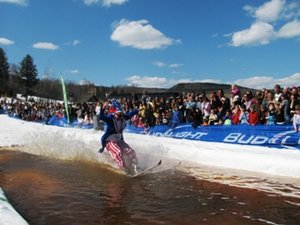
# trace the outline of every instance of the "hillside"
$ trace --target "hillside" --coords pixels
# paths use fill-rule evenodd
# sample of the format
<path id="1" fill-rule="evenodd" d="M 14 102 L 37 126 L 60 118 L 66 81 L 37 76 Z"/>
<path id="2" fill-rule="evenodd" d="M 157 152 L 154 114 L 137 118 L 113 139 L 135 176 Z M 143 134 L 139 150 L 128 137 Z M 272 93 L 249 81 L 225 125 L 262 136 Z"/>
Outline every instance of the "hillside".
<path id="1" fill-rule="evenodd" d="M 180 83 L 168 89 L 160 88 L 146 88 L 127 86 L 107 88 L 106 90 L 110 93 L 109 97 L 116 97 L 114 98 L 123 97 L 129 97 L 133 95 L 133 94 L 138 97 L 141 97 L 144 92 L 148 95 L 161 97 L 160 96 L 166 97 L 182 95 L 182 94 L 190 92 L 194 92 L 195 94 L 199 94 L 202 92 L 208 94 L 213 91 L 217 91 L 220 89 L 224 90 L 225 96 L 230 96 L 231 89 L 231 85 L 227 84 L 207 83 Z M 246 87 L 238 86 L 243 94 L 244 93 L 249 90 L 255 93 L 255 89 L 248 88 Z"/>
<path id="2" fill-rule="evenodd" d="M 202 91 L 208 94 L 209 92 L 213 91 L 217 91 L 221 88 L 224 92 L 226 96 L 229 96 L 231 91 L 231 85 L 227 84 L 207 83 L 180 83 L 176 85 L 167 90 L 171 92 L 179 92 L 177 93 L 188 92 L 201 93 Z M 249 90 L 253 92 L 254 92 L 257 90 L 249 88 L 240 86 L 238 86 L 243 94 L 244 93 Z"/>

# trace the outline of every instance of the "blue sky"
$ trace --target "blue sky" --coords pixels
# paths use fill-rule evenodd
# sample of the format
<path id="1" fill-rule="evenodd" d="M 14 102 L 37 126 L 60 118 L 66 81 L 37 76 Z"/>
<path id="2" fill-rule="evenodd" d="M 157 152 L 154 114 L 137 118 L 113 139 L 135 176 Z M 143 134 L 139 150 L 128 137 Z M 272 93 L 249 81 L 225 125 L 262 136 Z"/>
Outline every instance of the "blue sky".
<path id="1" fill-rule="evenodd" d="M 260 88 L 264 87 L 271 88 L 276 83 L 286 86 L 300 86 L 300 0 L 153 0 L 0 0 L 0 46 L 6 53 L 9 63 L 19 64 L 26 54 L 31 55 L 38 70 L 39 78 L 43 78 L 45 74 L 53 78 L 58 78 L 62 73 L 66 80 L 78 82 L 85 80 L 104 86 L 121 85 L 132 85 L 144 87 L 170 87 L 179 82 L 200 82 L 233 83 L 249 87 Z"/>

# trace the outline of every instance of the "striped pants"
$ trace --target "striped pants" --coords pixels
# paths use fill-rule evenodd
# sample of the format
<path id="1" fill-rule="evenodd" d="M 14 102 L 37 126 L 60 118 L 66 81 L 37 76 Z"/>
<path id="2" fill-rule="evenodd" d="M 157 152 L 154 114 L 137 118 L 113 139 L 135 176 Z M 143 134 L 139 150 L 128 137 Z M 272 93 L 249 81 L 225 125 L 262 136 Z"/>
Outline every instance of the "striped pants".
<path id="1" fill-rule="evenodd" d="M 137 164 L 137 160 L 135 152 L 129 145 L 122 140 L 111 140 L 107 142 L 105 147 L 109 152 L 112 157 L 117 163 L 120 169 L 130 168 L 132 165 L 133 164 Z"/>

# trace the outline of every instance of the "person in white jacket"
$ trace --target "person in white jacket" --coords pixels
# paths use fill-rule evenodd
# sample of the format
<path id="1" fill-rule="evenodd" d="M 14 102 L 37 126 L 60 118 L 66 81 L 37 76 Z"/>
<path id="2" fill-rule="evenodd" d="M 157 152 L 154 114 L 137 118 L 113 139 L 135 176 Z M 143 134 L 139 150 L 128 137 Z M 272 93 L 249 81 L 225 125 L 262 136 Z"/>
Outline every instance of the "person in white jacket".
<path id="1" fill-rule="evenodd" d="M 298 105 L 296 105 L 295 108 L 295 113 L 293 119 L 293 123 L 294 129 L 296 132 L 300 131 L 300 106 Z"/>

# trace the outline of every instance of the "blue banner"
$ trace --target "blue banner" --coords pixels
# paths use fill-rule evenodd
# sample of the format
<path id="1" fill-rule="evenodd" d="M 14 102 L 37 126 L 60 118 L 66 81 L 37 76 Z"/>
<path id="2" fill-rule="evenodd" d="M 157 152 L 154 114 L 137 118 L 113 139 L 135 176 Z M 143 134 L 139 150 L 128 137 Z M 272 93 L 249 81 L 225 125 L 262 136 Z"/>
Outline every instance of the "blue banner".
<path id="1" fill-rule="evenodd" d="M 300 132 L 295 132 L 293 126 L 289 125 L 258 125 L 254 126 L 246 125 L 222 125 L 200 126 L 194 129 L 191 124 L 185 124 L 179 124 L 174 128 L 164 125 L 155 126 L 147 130 L 143 128 L 127 125 L 125 132 L 132 133 L 166 137 L 178 139 L 184 139 L 197 141 L 201 141 L 225 143 L 255 146 L 261 146 L 285 149 L 295 149 L 300 150 Z M 94 128 L 92 124 L 78 126 L 77 120 L 76 121 L 68 125 L 66 118 L 58 118 L 54 115 L 46 124 L 64 127 L 79 127 L 85 129 L 89 129 Z"/>
<path id="2" fill-rule="evenodd" d="M 61 117 L 59 118 L 56 116 L 52 116 L 47 123 L 47 125 L 50 125 L 62 127 L 75 127 L 85 129 L 91 129 L 93 128 L 93 124 L 78 124 L 78 121 L 76 120 L 71 123 L 68 123 L 67 119 L 65 117 Z"/>
<path id="3" fill-rule="evenodd" d="M 294 131 L 293 125 L 259 125 L 255 126 L 243 125 L 233 125 L 227 126 L 223 125 L 201 126 L 197 128 L 193 128 L 191 124 L 180 124 L 174 128 L 171 128 L 167 126 L 156 126 L 148 130 L 147 134 L 150 135 L 168 137 L 179 139 L 186 139 L 190 140 L 214 142 L 237 144 L 243 145 L 266 146 L 270 147 L 300 149 L 299 142 L 300 144 L 300 133 Z M 145 133 L 145 129 L 132 126 L 127 126 L 126 131 L 132 133 L 137 133 L 141 134 Z"/>

